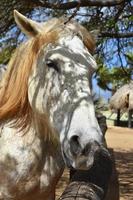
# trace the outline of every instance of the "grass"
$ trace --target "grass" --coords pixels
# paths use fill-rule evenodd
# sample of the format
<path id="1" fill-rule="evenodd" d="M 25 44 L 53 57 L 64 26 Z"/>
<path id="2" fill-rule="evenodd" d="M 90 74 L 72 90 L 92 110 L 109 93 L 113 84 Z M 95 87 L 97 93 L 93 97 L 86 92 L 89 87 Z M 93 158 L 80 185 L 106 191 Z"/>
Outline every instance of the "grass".
<path id="1" fill-rule="evenodd" d="M 115 112 L 113 112 L 110 110 L 106 111 L 104 111 L 102 112 L 105 117 L 106 115 L 107 125 L 114 125 L 114 123 L 117 119 L 117 113 Z M 128 121 L 128 114 L 126 111 L 125 113 L 121 113 L 121 117 L 120 120 L 122 121 L 126 121 L 124 122 Z"/>

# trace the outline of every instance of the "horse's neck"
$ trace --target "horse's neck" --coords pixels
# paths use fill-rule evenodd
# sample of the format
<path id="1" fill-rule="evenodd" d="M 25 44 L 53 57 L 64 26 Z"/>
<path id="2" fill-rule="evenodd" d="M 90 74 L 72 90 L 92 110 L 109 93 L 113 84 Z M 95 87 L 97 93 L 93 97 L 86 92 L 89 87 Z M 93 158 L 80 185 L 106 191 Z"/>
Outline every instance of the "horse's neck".
<path id="1" fill-rule="evenodd" d="M 48 191 L 51 191 L 52 187 L 55 187 L 55 184 L 59 177 L 64 166 L 60 150 L 60 148 L 57 148 L 52 145 L 51 141 L 45 141 L 43 137 L 43 133 L 39 133 L 38 130 L 45 131 L 42 129 L 35 123 L 30 126 L 27 133 L 19 132 L 15 128 L 11 127 L 11 123 L 6 123 L 1 126 L 0 149 L 0 165 L 1 169 L 0 176 L 2 176 L 2 180 L 0 180 L 0 195 L 2 190 L 3 200 L 4 198 L 4 190 L 8 197 L 8 194 L 12 197 L 13 194 L 14 199 L 20 199 L 16 195 L 21 195 L 21 189 L 26 195 L 26 192 L 34 191 L 34 188 L 38 188 L 36 193 L 37 197 L 36 199 L 41 199 L 39 195 L 41 195 L 41 191 L 48 193 Z M 15 175 L 17 171 L 17 176 Z M 15 193 L 15 197 L 14 196 Z"/>
<path id="2" fill-rule="evenodd" d="M 11 141 L 14 140 L 18 141 L 17 140 L 23 141 L 21 142 L 26 145 L 26 146 L 31 143 L 32 143 L 32 142 L 36 136 L 36 133 L 34 127 L 30 126 L 28 129 L 28 131 L 22 130 L 16 129 L 18 128 L 13 127 L 12 121 L 8 122 L 7 122 L 0 125 L 0 133 L 1 139 L 7 141 L 11 139 Z"/>
<path id="3" fill-rule="evenodd" d="M 47 118 L 44 116 L 35 115 L 33 121 L 33 123 L 32 123 L 35 131 L 42 139 L 45 143 L 46 141 L 46 144 L 52 145 L 54 149 L 55 146 L 55 148 L 59 146 L 59 138 L 57 133 L 50 125 Z"/>
<path id="4" fill-rule="evenodd" d="M 46 162 L 44 167 L 46 172 L 48 170 L 55 172 L 53 173 L 57 174 L 55 173 L 60 173 L 60 170 L 64 168 L 64 162 L 62 157 L 60 144 L 58 134 L 53 130 L 52 129 L 48 123 L 47 119 L 39 118 L 34 118 L 34 127 L 36 131 L 37 135 L 38 135 L 42 138 L 43 144 L 44 153 L 45 157 L 45 162 Z M 48 168 L 46 167 L 49 166 Z"/>
<path id="5" fill-rule="evenodd" d="M 59 140 L 58 136 L 52 129 L 45 118 L 43 120 L 43 117 L 39 118 L 35 116 L 32 121 L 31 125 L 28 127 L 27 132 L 25 129 L 20 131 L 20 130 L 13 127 L 12 122 L 12 121 L 5 123 L 1 124 L 0 127 L 0 136 L 4 136 L 5 138 L 12 137 L 22 136 L 23 140 L 28 141 L 26 142 L 32 141 L 33 138 L 40 138 L 40 140 L 42 140 L 44 144 L 46 143 L 48 145 L 53 145 L 53 149 L 54 147 L 56 148 L 59 144 Z"/>
<path id="6" fill-rule="evenodd" d="M 59 141 L 56 134 L 55 134 L 45 122 L 46 122 L 43 118 L 39 119 L 37 119 L 35 117 L 27 131 L 26 133 L 25 130 L 19 131 L 19 129 L 16 129 L 12 127 L 12 123 L 4 123 L 4 124 L 0 126 L 0 144 L 1 148 L 4 148 L 3 143 L 9 144 L 11 151 L 12 152 L 13 151 L 12 148 L 20 149 L 20 147 L 22 147 L 26 149 L 30 147 L 39 151 L 42 151 L 39 153 L 37 154 L 41 155 L 41 152 L 46 157 L 52 156 L 53 157 L 58 157 L 57 155 L 58 153 L 60 158 L 61 157 L 61 153 Z"/>

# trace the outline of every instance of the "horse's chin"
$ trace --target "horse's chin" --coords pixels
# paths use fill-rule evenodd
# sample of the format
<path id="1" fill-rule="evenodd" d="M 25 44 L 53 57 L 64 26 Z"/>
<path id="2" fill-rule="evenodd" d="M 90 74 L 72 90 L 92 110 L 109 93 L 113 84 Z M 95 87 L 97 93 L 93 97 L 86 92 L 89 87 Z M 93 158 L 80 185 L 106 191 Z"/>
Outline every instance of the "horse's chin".
<path id="1" fill-rule="evenodd" d="M 80 157 L 79 158 L 74 161 L 76 162 L 73 162 L 72 167 L 76 169 L 77 170 L 88 170 L 93 166 L 94 162 L 94 157 L 85 157 L 87 158 L 83 157 L 85 158 Z"/>
<path id="2" fill-rule="evenodd" d="M 79 156 L 76 158 L 71 158 L 69 159 L 65 154 L 64 152 L 63 154 L 64 160 L 66 164 L 66 165 L 68 168 L 72 168 L 76 170 L 88 170 L 93 166 L 94 162 L 95 158 L 94 160 L 94 156 Z"/>
<path id="3" fill-rule="evenodd" d="M 73 157 L 69 155 L 66 155 L 64 151 L 63 154 L 64 160 L 66 164 L 66 165 L 68 168 L 72 168 L 76 170 L 88 170 L 92 168 L 98 161 L 101 157 L 108 158 L 110 158 L 110 155 L 108 151 L 105 147 L 101 146 L 101 147 L 98 151 L 92 150 L 89 152 L 88 153 L 86 156 L 82 155 L 76 156 L 78 157 Z"/>

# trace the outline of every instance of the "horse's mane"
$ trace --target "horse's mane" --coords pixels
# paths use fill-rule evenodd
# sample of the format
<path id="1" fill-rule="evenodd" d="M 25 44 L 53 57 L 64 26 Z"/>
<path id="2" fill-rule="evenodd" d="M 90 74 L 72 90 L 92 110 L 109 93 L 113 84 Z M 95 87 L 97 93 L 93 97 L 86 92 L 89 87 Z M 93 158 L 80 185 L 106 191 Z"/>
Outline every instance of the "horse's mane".
<path id="1" fill-rule="evenodd" d="M 5 73 L 1 83 L 0 90 L 0 121 L 3 122 L 3 121 L 13 119 L 13 125 L 14 123 L 16 128 L 21 127 L 22 129 L 26 127 L 31 122 L 32 116 L 32 112 L 28 99 L 28 79 L 32 69 L 33 63 L 35 63 L 37 58 L 38 53 L 42 45 L 50 43 L 55 41 L 56 39 L 56 34 L 54 32 L 47 34 L 43 35 L 39 35 L 36 37 L 29 40 L 18 47 L 15 52 L 10 61 L 6 72 Z"/>
<path id="2" fill-rule="evenodd" d="M 12 120 L 13 122 L 13 126 L 17 128 L 23 129 L 27 127 L 31 124 L 32 120 L 32 110 L 29 103 L 28 98 L 28 79 L 30 74 L 32 70 L 33 64 L 36 62 L 39 51 L 42 46 L 47 44 L 52 43 L 58 40 L 59 33 L 58 33 L 60 29 L 55 29 L 54 31 L 54 26 L 55 28 L 57 23 L 58 27 L 59 27 L 59 23 L 62 23 L 62 20 L 56 19 L 56 23 L 54 18 L 54 23 L 52 28 L 52 19 L 50 22 L 51 29 L 47 28 L 47 30 L 44 34 L 40 34 L 30 39 L 26 42 L 21 45 L 17 48 L 8 65 L 8 67 L 1 82 L 0 89 L 0 121 L 3 122 Z M 90 35 L 86 29 L 79 25 L 80 29 L 81 34 L 82 33 L 84 42 L 89 51 L 93 50 L 94 46 L 94 43 Z M 47 27 L 50 25 L 47 23 L 43 25 Z"/>

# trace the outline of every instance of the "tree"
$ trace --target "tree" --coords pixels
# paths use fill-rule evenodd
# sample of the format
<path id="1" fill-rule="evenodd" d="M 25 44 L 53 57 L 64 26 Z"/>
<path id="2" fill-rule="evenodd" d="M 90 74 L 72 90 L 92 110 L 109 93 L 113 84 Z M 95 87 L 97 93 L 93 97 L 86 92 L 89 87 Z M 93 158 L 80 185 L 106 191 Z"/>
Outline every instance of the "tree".
<path id="1" fill-rule="evenodd" d="M 103 71 L 105 72 L 104 68 L 112 69 L 113 66 L 121 67 L 122 71 L 120 72 L 127 74 L 131 72 L 128 69 L 127 57 L 126 54 L 131 51 L 132 37 L 133 37 L 132 24 L 133 17 L 132 16 L 132 0 L 72 0 L 74 1 L 66 0 L 4 0 L 0 0 L 0 36 L 1 40 L 0 51 L 0 65 L 6 65 L 9 59 L 12 52 L 16 47 L 20 43 L 26 38 L 24 36 L 16 26 L 13 16 L 13 9 L 16 9 L 25 15 L 29 17 L 38 21 L 44 21 L 48 18 L 54 16 L 60 16 L 66 13 L 69 18 L 68 21 L 72 18 L 76 19 L 85 26 L 88 30 L 99 29 L 99 34 L 97 44 L 97 49 L 96 51 L 97 55 L 97 59 L 102 61 L 102 65 L 104 65 Z"/>
<path id="2" fill-rule="evenodd" d="M 132 64 L 133 62 L 133 58 L 132 53 L 129 53 L 125 55 L 127 59 L 127 65 L 124 69 L 119 66 L 111 68 L 110 68 L 107 66 L 103 65 L 102 61 L 100 60 L 97 61 L 99 67 L 95 75 L 95 77 L 97 80 L 99 87 L 103 89 L 103 90 L 107 90 L 112 92 L 113 94 L 116 90 L 117 89 L 125 84 L 130 82 L 132 78 L 133 74 L 133 68 Z"/>

